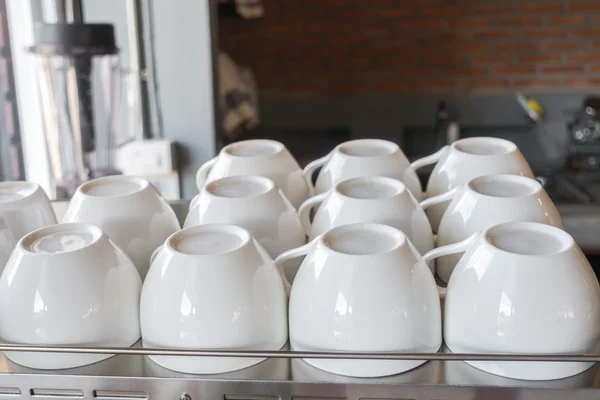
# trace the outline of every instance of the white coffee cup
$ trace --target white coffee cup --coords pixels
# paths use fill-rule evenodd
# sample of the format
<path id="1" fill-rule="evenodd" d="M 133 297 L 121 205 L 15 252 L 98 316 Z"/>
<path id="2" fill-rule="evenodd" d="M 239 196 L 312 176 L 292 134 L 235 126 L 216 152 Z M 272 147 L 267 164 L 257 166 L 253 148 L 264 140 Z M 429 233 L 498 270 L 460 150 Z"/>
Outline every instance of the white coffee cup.
<path id="1" fill-rule="evenodd" d="M 24 236 L 29 233 L 40 228 L 51 225 L 56 224 L 56 218 L 47 195 L 40 186 L 34 183 L 19 181 L 13 182 L 0 182 L 0 272 L 1 272 L 17 242 Z"/>
<path id="2" fill-rule="evenodd" d="M 591 266 L 580 249 L 569 234 L 558 228 L 549 225 L 531 222 L 509 222 L 493 226 L 456 244 L 436 248 L 424 256 L 425 261 L 445 255 L 466 251 L 453 271 L 446 290 L 444 320 L 444 341 L 450 350 L 457 353 L 550 354 L 576 354 L 597 353 L 600 336 L 600 287 Z M 593 366 L 592 362 L 542 362 L 466 361 L 471 365 L 484 371 L 509 378 L 535 380 L 560 379 L 577 374 Z"/>
<path id="3" fill-rule="evenodd" d="M 101 346 L 116 347 L 131 346 L 140 339 L 139 312 L 139 302 L 141 282 L 138 272 L 129 258 L 98 227 L 88 224 L 75 223 L 48 226 L 30 233 L 21 239 L 12 254 L 0 278 L 0 337 L 4 342 L 34 345 L 64 345 L 97 347 Z M 48 369 L 72 368 L 97 362 L 113 356 L 104 354 L 46 353 L 28 352 L 4 352 L 7 357 L 18 364 L 31 368 Z"/>
<path id="4" fill-rule="evenodd" d="M 436 163 L 428 181 L 425 198 L 437 196 L 478 176 L 497 174 L 512 174 L 533 177 L 532 171 L 524 157 L 515 144 L 507 140 L 489 137 L 474 137 L 459 140 L 431 155 L 415 161 L 411 165 L 414 170 Z M 427 209 L 427 213 L 434 231 L 437 231 L 442 216 L 449 203 L 445 202 Z"/>
<path id="5" fill-rule="evenodd" d="M 554 204 L 538 181 L 532 178 L 515 175 L 496 174 L 478 177 L 441 195 L 424 200 L 421 204 L 424 209 L 444 202 L 451 201 L 442 218 L 437 232 L 437 245 L 442 246 L 460 241 L 475 233 L 480 232 L 494 225 L 504 222 L 539 222 L 563 228 L 562 220 Z M 455 254 L 436 259 L 436 270 L 438 275 L 444 282 L 448 282 L 453 269 L 460 258 L 461 254 Z"/>
<path id="6" fill-rule="evenodd" d="M 422 255 L 434 248 L 433 235 L 427 216 L 414 197 L 402 182 L 392 178 L 369 176 L 347 179 L 326 192 L 312 197 L 305 201 L 299 210 L 299 216 L 309 240 L 313 239 L 331 228 L 351 223 L 367 222 L 378 223 L 395 227 L 402 231 Z M 319 206 L 311 224 L 310 220 L 310 210 Z"/>
<path id="7" fill-rule="evenodd" d="M 185 228 L 201 224 L 226 223 L 236 225 L 248 230 L 251 234 L 268 252 L 273 258 L 285 251 L 304 244 L 306 239 L 296 210 L 286 198 L 272 180 L 259 176 L 234 176 L 216 180 L 204 186 L 200 194 L 192 201 L 190 211 L 184 223 Z"/>
<path id="8" fill-rule="evenodd" d="M 150 257 L 153 251 L 164 242 L 167 237 L 180 229 L 179 221 L 172 209 L 156 189 L 143 177 L 117 175 L 95 179 L 82 184 L 73 195 L 62 221 L 67 222 L 85 222 L 99 226 L 119 247 L 125 251 L 135 264 L 143 281 L 148 270 Z"/>
<path id="9" fill-rule="evenodd" d="M 310 187 L 303 174 L 300 166 L 285 146 L 278 141 L 259 139 L 261 140 L 249 140 L 237 142 L 227 145 L 220 151 L 219 155 L 203 164 L 197 172 L 196 179 L 198 190 L 202 190 L 204 185 L 218 179 L 231 176 L 250 175 L 264 176 L 274 181 L 294 206 L 298 207 L 310 194 Z"/>
<path id="10" fill-rule="evenodd" d="M 289 307 L 290 338 L 291 346 L 296 351 L 397 352 L 437 352 L 442 343 L 440 303 L 437 288 L 432 274 L 420 255 L 404 234 L 396 228 L 379 224 L 350 224 L 333 228 L 306 245 L 282 254 L 275 261 L 279 269 L 289 259 L 306 255 L 291 288 Z M 398 374 L 423 364 L 425 360 L 361 360 L 305 359 L 309 364 L 332 373 L 358 377 L 372 377 Z"/>
<path id="11" fill-rule="evenodd" d="M 142 291 L 140 316 L 144 347 L 199 349 L 278 350 L 288 341 L 286 296 L 282 280 L 273 261 L 266 252 L 245 229 L 232 225 L 214 224 L 196 226 L 182 230 L 170 236 L 156 252 Z M 165 368 L 187 373 L 221 373 L 245 368 L 263 361 L 259 358 L 230 358 L 149 356 L 154 361 Z"/>
<path id="12" fill-rule="evenodd" d="M 305 167 L 304 172 L 308 181 L 312 182 L 312 176 L 317 169 L 321 168 L 316 181 L 314 190 L 316 194 L 326 192 L 338 183 L 346 179 L 363 176 L 385 176 L 399 180 L 405 184 L 417 200 L 422 200 L 422 190 L 420 182 L 415 172 L 411 167 L 407 158 L 397 144 L 389 141 L 377 139 L 360 139 L 345 142 L 339 145 L 327 155 L 310 163 Z"/>

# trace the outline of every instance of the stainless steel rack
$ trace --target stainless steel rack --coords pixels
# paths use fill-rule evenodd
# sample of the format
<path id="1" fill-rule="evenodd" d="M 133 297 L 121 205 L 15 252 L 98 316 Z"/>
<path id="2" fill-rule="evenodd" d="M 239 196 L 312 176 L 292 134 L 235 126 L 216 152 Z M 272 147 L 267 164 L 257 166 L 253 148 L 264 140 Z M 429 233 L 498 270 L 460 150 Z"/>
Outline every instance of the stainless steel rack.
<path id="1" fill-rule="evenodd" d="M 36 352 L 118 354 L 114 357 L 85 367 L 56 371 L 33 370 L 14 364 L 4 357 L 0 357 L 0 398 L 86 398 L 103 400 L 116 399 L 228 399 L 232 400 L 283 399 L 313 400 L 320 399 L 434 399 L 441 400 L 488 399 L 597 399 L 600 394 L 600 368 L 595 366 L 579 375 L 556 381 L 520 381 L 492 375 L 473 368 L 462 360 L 486 360 L 532 362 L 555 362 L 600 361 L 600 354 L 537 355 L 531 354 L 455 354 L 444 351 L 437 353 L 349 353 L 295 352 L 285 348 L 280 351 L 197 351 L 170 349 L 147 349 L 138 344 L 130 348 L 113 348 L 28 346 L 5 344 L 0 346 L 1 351 L 32 351 Z M 396 376 L 379 378 L 353 378 L 335 375 L 316 369 L 300 358 L 403 359 L 426 359 L 430 361 L 415 369 Z M 145 355 L 233 357 L 268 357 L 265 361 L 246 369 L 218 375 L 188 375 L 161 368 Z"/>

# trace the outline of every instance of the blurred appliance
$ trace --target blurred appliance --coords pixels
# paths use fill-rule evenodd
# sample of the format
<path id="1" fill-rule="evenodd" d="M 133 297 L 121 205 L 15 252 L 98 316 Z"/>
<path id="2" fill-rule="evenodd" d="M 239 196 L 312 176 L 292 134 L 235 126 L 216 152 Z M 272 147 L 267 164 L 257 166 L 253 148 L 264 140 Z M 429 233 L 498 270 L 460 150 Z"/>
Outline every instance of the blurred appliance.
<path id="1" fill-rule="evenodd" d="M 35 32 L 35 42 L 29 51 L 35 55 L 46 142 L 52 178 L 51 196 L 56 199 L 69 198 L 81 183 L 93 178 L 119 173 L 115 167 L 116 157 L 120 87 L 120 66 L 113 25 L 108 24 L 58 23 L 37 25 Z"/>
<path id="2" fill-rule="evenodd" d="M 583 106 L 576 114 L 574 119 L 568 126 L 570 139 L 568 163 L 567 164 L 568 169 L 578 172 L 596 172 L 600 171 L 600 98 L 590 96 L 585 99 Z"/>

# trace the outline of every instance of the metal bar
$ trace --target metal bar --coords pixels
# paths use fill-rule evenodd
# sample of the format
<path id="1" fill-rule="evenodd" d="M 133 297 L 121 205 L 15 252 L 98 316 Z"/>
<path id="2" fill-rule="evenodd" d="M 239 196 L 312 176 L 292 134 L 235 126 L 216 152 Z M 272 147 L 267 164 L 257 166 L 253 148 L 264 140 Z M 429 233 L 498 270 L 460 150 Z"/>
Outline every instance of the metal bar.
<path id="1" fill-rule="evenodd" d="M 600 362 L 600 354 L 563 354 L 559 355 L 545 354 L 498 354 L 476 353 L 380 353 L 358 352 L 327 352 L 293 351 L 282 350 L 278 351 L 230 350 L 194 350 L 159 348 L 121 347 L 94 347 L 48 346 L 9 344 L 0 344 L 0 351 L 44 352 L 63 353 L 108 354 L 139 355 L 172 356 L 236 357 L 255 358 L 305 358 L 328 359 L 358 359 L 381 360 L 414 360 L 477 361 L 523 361 L 546 362 Z"/>
<path id="2" fill-rule="evenodd" d="M 71 3 L 69 8 L 71 20 L 74 23 L 83 23 L 83 9 L 81 0 L 70 0 Z"/>

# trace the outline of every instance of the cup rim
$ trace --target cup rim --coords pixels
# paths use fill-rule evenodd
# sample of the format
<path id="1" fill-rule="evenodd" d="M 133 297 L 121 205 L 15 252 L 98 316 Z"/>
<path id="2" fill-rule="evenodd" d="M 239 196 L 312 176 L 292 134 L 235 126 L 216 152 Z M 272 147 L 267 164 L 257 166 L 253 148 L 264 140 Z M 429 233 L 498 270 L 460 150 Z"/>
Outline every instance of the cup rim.
<path id="1" fill-rule="evenodd" d="M 372 138 L 365 138 L 363 139 L 356 139 L 344 142 L 336 146 L 335 151 L 340 154 L 346 157 L 359 159 L 364 158 L 371 158 L 369 159 L 388 157 L 393 154 L 401 150 L 398 144 L 389 140 Z M 388 152 L 384 154 L 380 154 L 371 156 L 364 156 L 352 154 L 345 151 L 345 147 L 351 146 L 354 147 L 363 143 L 370 143 L 379 145 L 386 148 Z"/>
<path id="2" fill-rule="evenodd" d="M 253 158 L 253 159 L 260 158 L 265 158 L 270 157 L 279 153 L 284 150 L 285 146 L 284 144 L 278 141 L 269 139 L 250 139 L 227 144 L 221 151 L 221 153 L 234 158 L 238 159 Z M 244 156 L 236 154 L 232 151 L 234 148 L 249 145 L 254 144 L 265 144 L 270 146 L 274 151 L 264 154 L 249 156 Z"/>
<path id="3" fill-rule="evenodd" d="M 345 198 L 354 200 L 373 201 L 388 199 L 398 196 L 406 192 L 406 185 L 397 179 L 383 176 L 362 176 L 360 177 L 355 177 L 344 180 L 336 184 L 334 189 L 337 194 Z M 361 184 L 364 183 L 373 183 L 387 186 L 394 190 L 394 193 L 385 196 L 375 197 L 361 197 L 351 196 L 344 192 L 344 186 L 356 184 Z"/>
<path id="4" fill-rule="evenodd" d="M 196 225 L 182 229 L 170 235 L 165 241 L 164 246 L 171 252 L 180 256 L 192 258 L 205 257 L 212 257 L 225 255 L 239 250 L 248 245 L 253 238 L 249 232 L 245 229 L 236 225 L 220 223 L 215 224 L 206 224 Z M 183 252 L 178 249 L 174 243 L 188 236 L 200 233 L 209 233 L 211 232 L 217 232 L 231 234 L 236 236 L 240 239 L 240 243 L 235 247 L 226 251 L 203 254 L 195 254 Z"/>
<path id="5" fill-rule="evenodd" d="M 509 174 L 492 174 L 475 177 L 471 179 L 466 185 L 468 191 L 480 196 L 496 199 L 515 199 L 538 195 L 543 189 L 543 188 L 540 182 L 533 178 L 521 175 Z M 491 182 L 516 183 L 523 186 L 527 186 L 530 190 L 530 192 L 522 195 L 512 196 L 498 196 L 482 192 L 476 189 L 474 186 L 480 183 L 489 183 Z"/>
<path id="6" fill-rule="evenodd" d="M 90 180 L 80 185 L 76 192 L 88 198 L 99 199 L 117 199 L 131 196 L 139 193 L 146 189 L 151 185 L 149 181 L 141 176 L 131 175 L 111 175 Z M 120 182 L 124 181 L 138 185 L 138 189 L 134 191 L 121 194 L 97 196 L 89 193 L 87 191 L 98 184 L 114 182 L 112 181 Z"/>
<path id="7" fill-rule="evenodd" d="M 30 190 L 26 195 L 22 197 L 4 201 L 0 201 L 0 209 L 4 206 L 11 206 L 28 200 L 38 192 L 42 189 L 37 183 L 25 181 L 4 181 L 0 183 L 0 191 L 4 188 L 11 188 L 13 187 L 17 189 L 28 189 Z"/>
<path id="8" fill-rule="evenodd" d="M 104 231 L 97 226 L 89 223 L 77 222 L 71 223 L 63 223 L 51 225 L 32 231 L 19 240 L 16 247 L 20 251 L 30 256 L 42 257 L 57 256 L 68 254 L 73 254 L 81 252 L 93 246 L 101 240 L 105 235 Z M 37 240 L 47 235 L 62 232 L 84 232 L 92 234 L 92 241 L 74 250 L 67 250 L 50 253 L 38 252 L 32 250 L 31 247 Z"/>
<path id="9" fill-rule="evenodd" d="M 203 189 L 205 193 L 212 197 L 225 200 L 248 199 L 261 197 L 273 191 L 276 186 L 272 180 L 264 176 L 250 175 L 237 175 L 235 176 L 230 176 L 217 179 L 206 184 Z M 263 190 L 259 192 L 243 196 L 224 196 L 214 192 L 214 188 L 221 184 L 232 183 L 236 182 L 250 182 L 262 186 Z"/>
<path id="10" fill-rule="evenodd" d="M 398 229 L 387 225 L 375 223 L 352 223 L 331 228 L 322 234 L 318 240 L 321 246 L 327 250 L 327 251 L 337 255 L 349 257 L 369 257 L 385 255 L 395 251 L 405 245 L 407 241 L 406 235 Z M 350 231 L 361 232 L 370 231 L 386 235 L 392 237 L 395 241 L 394 245 L 378 252 L 360 253 L 348 253 L 332 248 L 328 243 L 328 239 L 332 236 L 338 235 Z"/>
<path id="11" fill-rule="evenodd" d="M 518 148 L 516 144 L 513 142 L 505 139 L 493 137 L 471 137 L 457 140 L 451 144 L 451 148 L 464 155 L 467 155 L 475 157 L 492 157 L 503 156 L 515 152 Z M 468 144 L 479 143 L 477 142 L 493 143 L 498 145 L 506 149 L 504 152 L 495 154 L 477 154 L 468 152 L 461 149 L 460 146 L 464 144 Z"/>
<path id="12" fill-rule="evenodd" d="M 536 222 L 507 222 L 494 225 L 488 228 L 482 233 L 482 237 L 485 244 L 495 251 L 509 255 L 513 257 L 534 258 L 553 256 L 561 254 L 570 250 L 576 245 L 572 236 L 564 230 L 554 226 Z M 557 239 L 563 245 L 557 250 L 552 252 L 533 254 L 528 254 L 512 252 L 497 246 L 490 241 L 490 236 L 497 231 L 506 232 L 513 230 L 525 230 L 539 232 Z"/>

